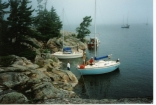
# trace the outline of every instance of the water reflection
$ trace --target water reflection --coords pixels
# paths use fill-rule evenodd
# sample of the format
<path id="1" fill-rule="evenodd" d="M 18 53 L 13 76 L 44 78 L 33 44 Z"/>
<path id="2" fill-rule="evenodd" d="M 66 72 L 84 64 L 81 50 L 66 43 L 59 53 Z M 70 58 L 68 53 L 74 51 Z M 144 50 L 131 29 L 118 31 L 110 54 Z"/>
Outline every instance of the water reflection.
<path id="1" fill-rule="evenodd" d="M 99 75 L 91 75 L 81 76 L 79 80 L 79 83 L 75 90 L 78 95 L 79 93 L 80 97 L 84 98 L 97 99 L 104 99 L 109 93 L 110 91 L 111 93 L 111 88 L 110 88 L 112 84 L 113 80 L 117 79 L 118 78 L 120 74 L 120 70 L 118 69 L 113 72 Z"/>

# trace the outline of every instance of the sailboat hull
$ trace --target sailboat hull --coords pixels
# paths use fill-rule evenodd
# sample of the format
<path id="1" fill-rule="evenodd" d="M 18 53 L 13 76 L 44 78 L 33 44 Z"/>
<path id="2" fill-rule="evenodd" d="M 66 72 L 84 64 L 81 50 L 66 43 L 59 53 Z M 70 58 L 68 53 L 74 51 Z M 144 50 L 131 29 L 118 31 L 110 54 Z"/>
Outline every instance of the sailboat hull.
<path id="1" fill-rule="evenodd" d="M 77 69 L 80 73 L 82 75 L 91 75 L 102 74 L 111 72 L 117 69 L 118 67 L 119 69 L 120 62 L 116 62 L 118 63 L 114 63 L 112 66 L 111 64 L 106 66 L 100 66 L 92 65 L 93 67 L 84 68 L 84 69 L 77 68 Z"/>
<path id="2" fill-rule="evenodd" d="M 60 59 L 67 59 L 74 58 L 78 58 L 83 56 L 83 53 L 77 53 L 65 54 L 62 52 L 57 52 L 53 54 L 51 55 L 53 55 Z"/>
<path id="3" fill-rule="evenodd" d="M 120 28 L 129 28 L 131 26 L 127 24 L 128 25 L 124 25 Z"/>
<path id="4" fill-rule="evenodd" d="M 95 44 L 88 44 L 88 48 L 90 49 L 91 48 L 95 48 Z M 98 44 L 96 44 L 96 49 L 98 46 Z"/>

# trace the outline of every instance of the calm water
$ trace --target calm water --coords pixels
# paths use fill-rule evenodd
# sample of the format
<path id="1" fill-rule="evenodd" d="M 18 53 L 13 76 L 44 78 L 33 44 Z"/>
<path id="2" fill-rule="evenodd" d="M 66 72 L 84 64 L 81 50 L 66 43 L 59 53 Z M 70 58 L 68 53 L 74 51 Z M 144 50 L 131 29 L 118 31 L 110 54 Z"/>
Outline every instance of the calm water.
<path id="1" fill-rule="evenodd" d="M 97 26 L 97 32 L 100 33 L 99 38 L 101 43 L 100 44 L 97 50 L 97 56 L 101 56 L 109 54 L 112 54 L 112 59 L 116 60 L 118 57 L 120 60 L 121 64 L 118 70 L 115 71 L 110 73 L 99 75 L 85 76 L 81 76 L 79 72 L 76 69 L 76 65 L 80 63 L 82 63 L 82 58 L 72 59 L 70 59 L 71 65 L 71 70 L 76 76 L 79 80 L 79 84 L 75 87 L 75 91 L 80 97 L 87 98 L 99 99 L 108 98 L 115 98 L 136 97 L 144 97 L 153 96 L 153 26 L 151 25 L 147 25 L 142 24 L 138 25 L 131 25 L 129 29 L 124 29 L 119 26 L 121 25 L 110 25 L 106 26 L 102 25 L 101 26 Z M 93 56 L 94 56 L 94 50 L 86 50 L 88 59 Z M 64 63 L 63 64 L 62 68 L 66 69 L 66 66 L 67 60 L 60 60 Z M 90 29 L 93 31 L 93 28 Z"/>

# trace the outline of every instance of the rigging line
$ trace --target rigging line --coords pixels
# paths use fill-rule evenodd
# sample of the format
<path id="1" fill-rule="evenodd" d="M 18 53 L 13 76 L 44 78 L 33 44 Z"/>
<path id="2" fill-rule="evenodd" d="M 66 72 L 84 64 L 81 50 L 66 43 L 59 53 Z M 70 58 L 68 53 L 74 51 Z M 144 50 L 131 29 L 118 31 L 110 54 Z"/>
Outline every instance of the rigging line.
<path id="1" fill-rule="evenodd" d="M 67 21 L 67 25 L 69 28 L 69 32 L 71 29 L 71 28 L 69 24 L 69 21 L 68 21 L 66 13 L 64 11 L 64 15 Z"/>
<path id="2" fill-rule="evenodd" d="M 102 15 L 101 16 L 101 12 L 102 14 L 100 6 L 97 6 L 99 9 L 102 21 L 104 19 Z"/>
<path id="3" fill-rule="evenodd" d="M 94 43 L 95 55 L 96 58 L 96 47 L 97 43 L 95 39 L 96 36 L 96 0 L 95 1 L 95 9 L 94 13 L 95 11 L 94 17 L 95 21 L 94 22 L 94 40 L 95 40 Z"/>
<path id="4" fill-rule="evenodd" d="M 63 12 L 62 14 L 63 16 L 63 43 L 62 52 L 64 47 L 64 7 L 62 12 Z"/>
<path id="5" fill-rule="evenodd" d="M 89 98 L 90 100 L 90 96 L 86 85 L 85 84 L 84 78 L 80 70 L 80 73 L 82 77 L 84 84 L 86 88 L 87 93 L 88 93 Z"/>

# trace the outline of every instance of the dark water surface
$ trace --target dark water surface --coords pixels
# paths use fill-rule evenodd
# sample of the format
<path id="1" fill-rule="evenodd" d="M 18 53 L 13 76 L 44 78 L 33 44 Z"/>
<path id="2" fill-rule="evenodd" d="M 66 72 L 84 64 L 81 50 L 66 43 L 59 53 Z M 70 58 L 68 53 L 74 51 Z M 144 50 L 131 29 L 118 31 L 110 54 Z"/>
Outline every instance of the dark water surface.
<path id="1" fill-rule="evenodd" d="M 109 98 L 115 98 L 136 97 L 152 97 L 153 95 L 153 26 L 151 25 L 137 24 L 135 25 L 131 25 L 129 29 L 124 29 L 119 26 L 121 25 L 110 25 L 106 26 L 102 25 L 97 26 L 97 31 L 100 35 L 98 36 L 101 42 L 97 50 L 97 56 L 102 56 L 110 54 L 112 54 L 112 59 L 116 60 L 118 57 L 120 60 L 121 64 L 118 70 L 115 71 L 110 73 L 98 75 L 81 76 L 79 72 L 76 69 L 76 65 L 80 63 L 82 63 L 82 58 L 72 59 L 70 59 L 71 66 L 71 70 L 76 76 L 79 80 L 79 84 L 75 87 L 75 92 L 81 96 L 79 97 L 88 98 L 98 99 Z M 94 50 L 90 50 L 86 49 L 88 59 L 93 56 L 94 56 Z M 66 64 L 68 60 L 60 60 L 64 63 L 63 64 L 62 68 L 66 69 Z M 93 31 L 93 28 L 91 28 L 91 31 Z"/>

